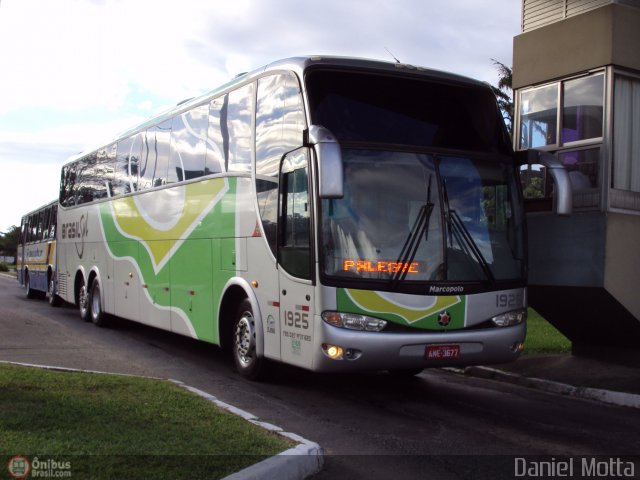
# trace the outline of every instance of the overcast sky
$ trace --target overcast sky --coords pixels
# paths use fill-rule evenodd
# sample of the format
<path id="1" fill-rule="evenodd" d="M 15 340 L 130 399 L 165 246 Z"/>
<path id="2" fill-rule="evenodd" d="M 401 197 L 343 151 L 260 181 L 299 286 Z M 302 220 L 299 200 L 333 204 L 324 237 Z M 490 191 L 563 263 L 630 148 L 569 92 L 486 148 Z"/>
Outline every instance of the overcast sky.
<path id="1" fill-rule="evenodd" d="M 3 172 L 0 193 L 0 232 L 20 223 L 21 215 L 57 197 L 60 166 L 72 155 L 112 139 L 119 132 L 183 100 L 215 88 L 235 76 L 281 58 L 311 54 L 340 55 L 392 60 L 386 48 L 403 62 L 462 74 L 495 84 L 498 78 L 491 57 L 511 66 L 513 37 L 519 33 L 521 1 L 513 0 L 170 0 L 0 0 L 0 163 Z"/>

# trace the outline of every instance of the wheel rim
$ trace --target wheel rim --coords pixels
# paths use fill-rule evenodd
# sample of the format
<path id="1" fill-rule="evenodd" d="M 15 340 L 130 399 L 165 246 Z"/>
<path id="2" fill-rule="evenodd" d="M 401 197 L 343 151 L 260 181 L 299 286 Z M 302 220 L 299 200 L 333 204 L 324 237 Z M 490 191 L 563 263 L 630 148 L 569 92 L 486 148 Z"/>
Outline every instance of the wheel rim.
<path id="1" fill-rule="evenodd" d="M 81 285 L 83 286 L 80 288 L 79 297 L 79 305 L 82 317 L 86 314 L 88 306 L 87 290 L 85 285 Z"/>
<path id="2" fill-rule="evenodd" d="M 253 315 L 249 312 L 244 312 L 237 324 L 235 334 L 236 356 L 240 364 L 245 368 L 250 366 L 254 360 L 255 344 L 255 337 Z"/>
<path id="3" fill-rule="evenodd" d="M 100 293 L 98 288 L 94 286 L 91 298 L 91 313 L 93 321 L 96 321 L 99 317 L 101 313 L 101 308 Z"/>
<path id="4" fill-rule="evenodd" d="M 49 283 L 49 301 L 52 302 L 55 298 L 55 284 L 53 279 L 51 279 Z"/>

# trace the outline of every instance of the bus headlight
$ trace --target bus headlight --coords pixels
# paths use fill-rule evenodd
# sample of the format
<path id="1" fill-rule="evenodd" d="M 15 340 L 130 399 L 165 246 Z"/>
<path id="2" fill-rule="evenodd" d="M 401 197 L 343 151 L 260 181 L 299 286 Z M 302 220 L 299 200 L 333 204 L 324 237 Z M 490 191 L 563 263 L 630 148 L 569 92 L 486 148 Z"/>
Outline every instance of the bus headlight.
<path id="1" fill-rule="evenodd" d="M 494 324 L 499 327 L 504 327 L 516 325 L 526 321 L 527 315 L 527 309 L 519 309 L 496 316 L 491 319 Z"/>
<path id="2" fill-rule="evenodd" d="M 343 360 L 343 349 L 339 346 L 326 344 L 322 344 L 322 348 L 324 353 L 330 358 L 334 360 Z"/>
<path id="3" fill-rule="evenodd" d="M 348 313 L 330 312 L 323 312 L 322 317 L 325 322 L 334 326 L 354 330 L 376 332 L 383 330 L 388 323 L 384 320 L 383 320 L 363 315 Z"/>

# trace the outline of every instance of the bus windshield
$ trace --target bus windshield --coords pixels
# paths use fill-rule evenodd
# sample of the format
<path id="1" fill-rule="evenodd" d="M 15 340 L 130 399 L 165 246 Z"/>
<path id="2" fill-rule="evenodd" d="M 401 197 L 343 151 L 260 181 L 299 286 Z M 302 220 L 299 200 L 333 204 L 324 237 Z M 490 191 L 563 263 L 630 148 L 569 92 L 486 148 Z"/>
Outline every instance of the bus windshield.
<path id="1" fill-rule="evenodd" d="M 517 193 L 513 168 L 501 162 L 429 154 L 357 149 L 343 149 L 345 196 L 341 199 L 322 200 L 322 236 L 324 271 L 327 276 L 351 279 L 384 281 L 390 288 L 400 279 L 404 282 L 474 282 L 520 280 L 523 273 L 522 225 L 517 220 Z"/>
<path id="2" fill-rule="evenodd" d="M 343 145 L 344 199 L 322 200 L 322 259 L 324 276 L 334 283 L 346 280 L 374 282 L 376 289 L 394 290 L 400 286 L 440 282 L 460 284 L 511 281 L 522 282 L 524 273 L 524 235 L 511 148 L 493 95 L 489 89 L 474 84 L 414 76 L 370 75 L 365 71 L 316 70 L 309 72 L 306 79 L 313 123 L 326 126 Z"/>

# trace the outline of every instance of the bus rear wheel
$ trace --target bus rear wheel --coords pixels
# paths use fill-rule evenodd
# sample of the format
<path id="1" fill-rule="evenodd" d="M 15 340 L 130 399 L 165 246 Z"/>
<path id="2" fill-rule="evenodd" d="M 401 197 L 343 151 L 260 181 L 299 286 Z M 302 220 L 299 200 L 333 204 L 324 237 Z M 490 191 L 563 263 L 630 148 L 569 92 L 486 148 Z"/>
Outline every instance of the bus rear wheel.
<path id="1" fill-rule="evenodd" d="M 250 380 L 258 380 L 264 377 L 266 370 L 265 365 L 266 361 L 263 357 L 259 357 L 256 350 L 256 327 L 251 304 L 248 299 L 244 299 L 239 305 L 234 322 L 232 332 L 232 349 L 234 362 L 237 370 L 241 376 Z"/>
<path id="2" fill-rule="evenodd" d="M 89 303 L 89 296 L 86 284 L 83 280 L 78 293 L 78 303 L 80 315 L 82 320 L 86 322 L 91 321 Z"/>
<path id="3" fill-rule="evenodd" d="M 98 278 L 94 278 L 91 287 L 89 295 L 88 304 L 90 319 L 97 326 L 103 327 L 107 325 L 106 315 L 102 309 L 100 285 Z"/>
<path id="4" fill-rule="evenodd" d="M 57 307 L 61 305 L 61 301 L 60 297 L 57 296 L 55 292 L 55 282 L 53 278 L 52 277 L 49 281 L 48 292 L 47 292 L 49 304 L 54 307 Z"/>
<path id="5" fill-rule="evenodd" d="M 37 292 L 32 288 L 31 287 L 30 277 L 28 273 L 28 271 L 25 276 L 25 281 L 26 297 L 30 299 L 36 298 L 37 294 Z"/>

